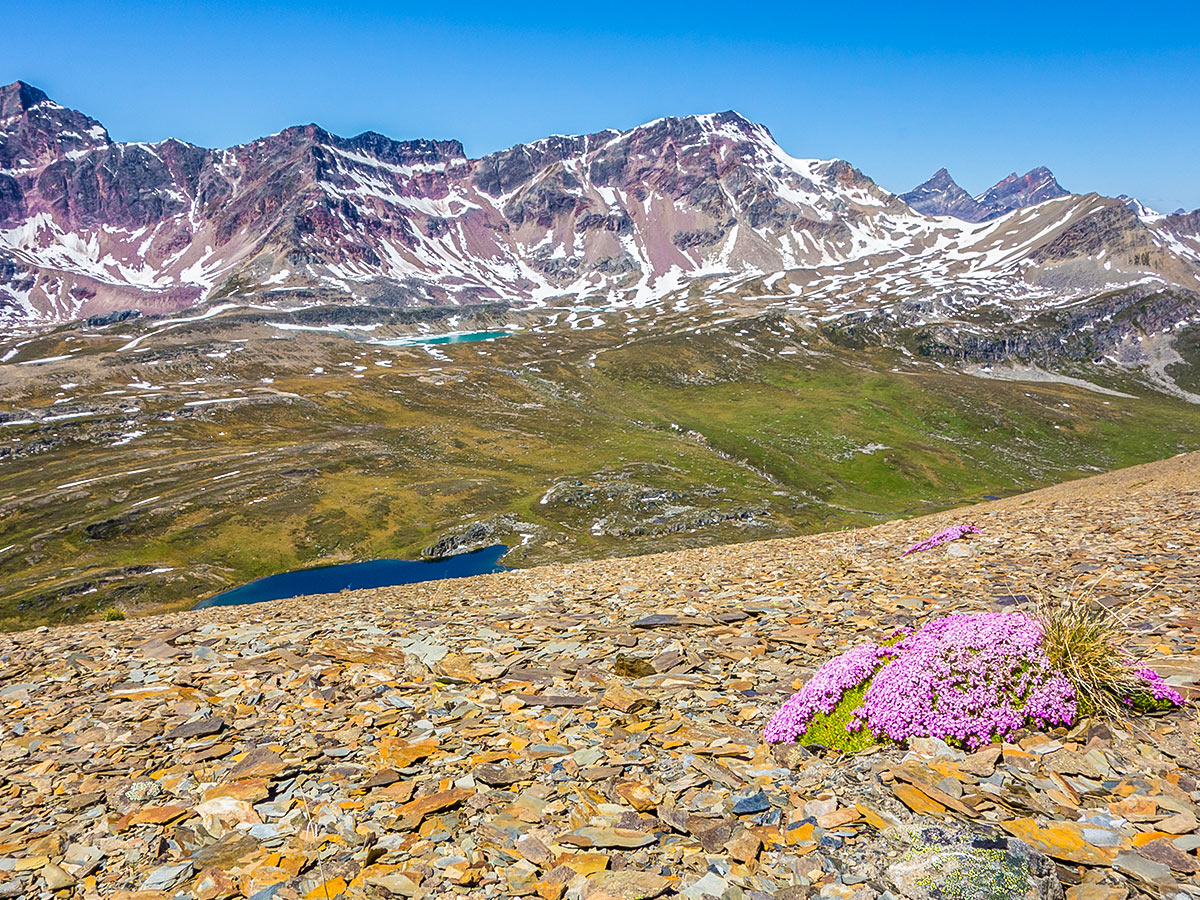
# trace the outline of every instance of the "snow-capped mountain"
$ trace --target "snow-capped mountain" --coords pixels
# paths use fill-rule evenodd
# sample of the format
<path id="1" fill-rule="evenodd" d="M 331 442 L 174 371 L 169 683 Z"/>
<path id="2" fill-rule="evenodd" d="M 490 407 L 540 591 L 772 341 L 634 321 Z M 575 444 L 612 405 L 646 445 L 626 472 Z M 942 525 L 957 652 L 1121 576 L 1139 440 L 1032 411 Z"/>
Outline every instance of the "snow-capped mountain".
<path id="1" fill-rule="evenodd" d="M 889 193 L 844 160 L 795 159 L 780 148 L 767 129 L 731 112 L 658 120 L 627 131 L 552 137 L 471 160 L 457 141 L 395 140 L 370 132 L 344 139 L 308 124 L 226 150 L 204 149 L 172 139 L 152 144 L 112 142 L 102 124 L 55 103 L 34 87 L 19 82 L 0 89 L 0 322 L 8 327 L 38 325 L 131 308 L 157 314 L 224 297 L 252 297 L 259 303 L 460 304 L 494 299 L 535 304 L 566 296 L 574 302 L 643 303 L 685 290 L 694 279 L 722 279 L 722 290 L 750 289 L 850 305 L 922 299 L 1040 295 L 1151 279 L 1197 287 L 1197 228 L 1188 215 L 1145 222 L 1116 199 L 1065 193 L 1046 169 L 1006 179 L 977 199 L 969 198 L 942 169 L 924 194 L 970 211 L 974 204 L 997 212 L 978 224 L 944 218 L 953 211 Z"/>
<path id="2" fill-rule="evenodd" d="M 1148 219 L 1157 218 L 1163 214 L 1145 205 L 1136 197 L 1124 194 L 1120 194 L 1115 198 L 1121 201 L 1135 213 L 1139 218 Z"/>

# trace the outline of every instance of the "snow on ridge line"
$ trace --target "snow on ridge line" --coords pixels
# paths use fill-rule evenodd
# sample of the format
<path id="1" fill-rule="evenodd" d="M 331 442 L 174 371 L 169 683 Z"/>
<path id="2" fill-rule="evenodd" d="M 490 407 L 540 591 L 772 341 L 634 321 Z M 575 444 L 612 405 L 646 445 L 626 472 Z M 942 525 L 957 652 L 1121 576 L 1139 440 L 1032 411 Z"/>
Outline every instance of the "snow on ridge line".
<path id="1" fill-rule="evenodd" d="M 300 282 L 327 284 L 362 300 L 369 297 L 371 280 L 393 279 L 424 294 L 427 302 L 454 302 L 480 289 L 536 304 L 565 293 L 604 297 L 631 296 L 645 303 L 678 289 L 683 281 L 725 271 L 745 277 L 785 271 L 810 271 L 830 298 L 838 290 L 887 292 L 898 297 L 943 288 L 949 282 L 1015 275 L 1026 253 L 1072 219 L 1104 209 L 1107 201 L 1093 194 L 1052 198 L 979 224 L 919 214 L 891 204 L 896 195 L 847 169 L 843 160 L 804 160 L 788 155 L 764 126 L 731 112 L 668 118 L 692 123 L 676 154 L 657 159 L 658 141 L 637 148 L 637 157 L 649 159 L 650 175 L 637 182 L 595 185 L 590 162 L 615 141 L 632 139 L 666 120 L 660 118 L 626 131 L 544 138 L 525 147 L 543 146 L 554 140 L 579 141 L 551 170 L 522 178 L 515 190 L 495 200 L 470 182 L 471 166 L 452 174 L 450 169 L 471 161 L 464 156 L 400 165 L 375 155 L 368 144 L 360 150 L 324 141 L 333 165 L 316 179 L 322 192 L 349 205 L 330 208 L 329 229 L 304 236 L 303 247 L 317 252 L 295 275 Z M 198 222 L 195 198 L 186 217 L 192 242 L 154 266 L 145 261 L 161 225 L 185 218 L 162 219 L 131 255 L 132 245 L 146 230 L 103 225 L 91 233 L 64 232 L 46 212 L 0 234 L 0 244 L 34 269 L 69 272 L 108 284 L 161 292 L 174 284 L 194 286 L 202 298 L 245 258 L 239 247 L 211 246 L 213 228 Z M 0 317 L 55 320 L 78 314 L 83 304 L 61 283 L 56 296 L 36 297 L 43 309 L 15 290 L 0 285 Z M 650 178 L 674 165 L 682 175 L 698 172 L 720 191 L 718 212 Z M 626 214 L 635 222 L 631 233 L 590 226 L 572 229 L 570 216 L 596 212 L 599 197 L 601 213 Z M 513 238 L 499 206 L 521 191 L 535 202 Z M 714 228 L 712 241 L 672 248 L 673 238 L 694 228 L 696 235 L 728 211 L 737 219 Z M 396 209 L 382 225 L 412 229 L 403 236 L 366 227 L 375 199 Z M 575 196 L 575 210 L 538 209 L 542 185 Z M 766 200 L 785 215 L 760 227 L 749 224 L 753 204 Z M 731 164 L 754 179 L 754 190 L 746 193 L 724 177 Z M 254 289 L 286 283 L 292 271 L 257 274 Z M 1193 261 L 1198 251 L 1157 231 L 1174 254 Z M 1049 223 L 1036 220 L 1045 207 L 1062 203 L 1066 214 Z M 484 213 L 453 224 L 420 220 L 462 218 L 469 209 Z M 785 224 L 806 219 L 834 225 L 833 229 Z M 156 144 L 115 144 L 156 154 Z M 156 193 L 187 202 L 181 193 L 161 186 Z M 715 176 L 706 168 L 688 169 L 698 159 L 702 168 L 719 156 Z M 552 182 L 564 172 L 582 186 Z M 618 262 L 604 270 L 597 263 Z"/>

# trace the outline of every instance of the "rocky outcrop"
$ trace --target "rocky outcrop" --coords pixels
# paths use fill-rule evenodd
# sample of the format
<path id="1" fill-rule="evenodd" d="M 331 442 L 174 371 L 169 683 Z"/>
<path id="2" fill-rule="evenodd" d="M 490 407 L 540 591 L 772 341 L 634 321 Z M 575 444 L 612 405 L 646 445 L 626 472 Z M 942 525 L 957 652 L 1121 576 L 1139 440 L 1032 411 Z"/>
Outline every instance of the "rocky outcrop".
<path id="1" fill-rule="evenodd" d="M 1148 286 L 1106 293 L 1085 304 L 1048 313 L 1018 325 L 993 324 L 985 331 L 960 324 L 947 324 L 915 331 L 918 352 L 926 355 L 947 357 L 966 362 L 1000 363 L 1011 359 L 1055 367 L 1065 362 L 1086 363 L 1117 353 L 1122 346 L 1149 336 L 1169 334 L 1190 320 L 1200 303 L 1200 293 L 1180 290 L 1161 290 Z"/>

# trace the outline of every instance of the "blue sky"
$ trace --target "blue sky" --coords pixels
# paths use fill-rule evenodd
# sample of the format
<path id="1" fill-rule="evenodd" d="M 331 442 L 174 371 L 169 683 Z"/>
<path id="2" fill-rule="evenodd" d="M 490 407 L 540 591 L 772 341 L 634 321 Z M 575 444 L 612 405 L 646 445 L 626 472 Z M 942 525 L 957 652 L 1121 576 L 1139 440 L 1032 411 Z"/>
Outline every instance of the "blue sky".
<path id="1" fill-rule="evenodd" d="M 846 158 L 887 188 L 903 192 L 943 165 L 973 194 L 1009 173 L 1047 164 L 1069 190 L 1135 194 L 1156 208 L 1200 207 L 1200 18 L 1195 4 L 1010 3 L 998 12 L 979 4 L 791 2 L 786 4 L 643 2 L 457 3 L 250 3 L 0 2 L 5 27 L 0 82 L 24 79 L 103 122 L 118 140 L 155 140 L 171 135 L 206 146 L 226 146 L 310 120 L 343 135 L 372 129 L 397 138 L 456 137 L 474 156 L 549 134 L 629 127 L 656 117 L 734 108 L 767 126 L 792 155 Z"/>

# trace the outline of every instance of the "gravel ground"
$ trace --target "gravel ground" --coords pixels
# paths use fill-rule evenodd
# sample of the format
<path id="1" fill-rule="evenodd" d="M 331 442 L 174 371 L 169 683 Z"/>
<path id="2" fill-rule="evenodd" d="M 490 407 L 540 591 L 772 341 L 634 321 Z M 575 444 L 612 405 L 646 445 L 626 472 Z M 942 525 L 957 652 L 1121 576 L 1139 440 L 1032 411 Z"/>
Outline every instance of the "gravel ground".
<path id="1" fill-rule="evenodd" d="M 512 572 L 468 579 L 0 635 L 0 897 L 254 898 L 429 897 L 654 898 L 1048 898 L 1199 897 L 1200 732 L 1190 708 L 1122 727 L 1092 720 L 1054 733 L 1032 733 L 967 754 L 930 739 L 846 757 L 762 743 L 758 733 L 773 711 L 823 660 L 849 646 L 954 610 L 1020 609 L 1037 598 L 1083 594 L 1128 616 L 1133 649 L 1187 695 L 1200 695 L 1200 455 L 1193 454 L 952 512 L 850 532 Z M 910 544 L 958 522 L 973 522 L 982 533 L 922 554 L 899 555 Z"/>

